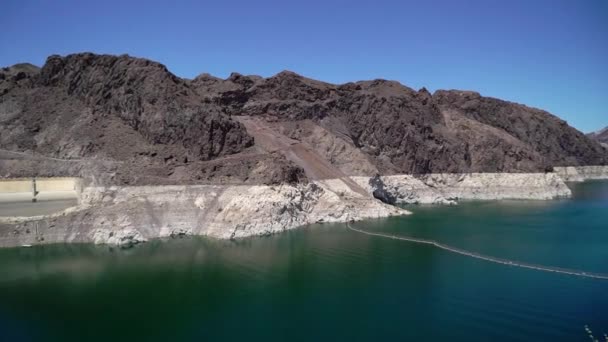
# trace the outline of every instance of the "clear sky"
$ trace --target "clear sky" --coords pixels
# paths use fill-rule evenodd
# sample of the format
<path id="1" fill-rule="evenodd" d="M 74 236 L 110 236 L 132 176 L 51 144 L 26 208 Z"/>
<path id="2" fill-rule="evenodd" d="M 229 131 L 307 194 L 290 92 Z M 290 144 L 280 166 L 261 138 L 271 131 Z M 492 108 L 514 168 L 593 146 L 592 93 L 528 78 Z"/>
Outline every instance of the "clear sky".
<path id="1" fill-rule="evenodd" d="M 87 51 L 116 54 L 126 53 L 159 61 L 179 76 L 191 78 L 205 71 L 224 78 L 232 71 L 269 76 L 286 69 L 314 78 L 335 83 L 377 78 L 397 80 L 413 88 L 475 90 L 485 95 L 522 103 L 551 111 L 585 133 L 608 125 L 608 0 L 578 0 L 378 1 L 322 1 L 312 0 L 290 1 L 161 1 L 4 0 L 0 6 L 0 65 L 5 66 L 20 62 L 42 65 L 48 55 Z"/>

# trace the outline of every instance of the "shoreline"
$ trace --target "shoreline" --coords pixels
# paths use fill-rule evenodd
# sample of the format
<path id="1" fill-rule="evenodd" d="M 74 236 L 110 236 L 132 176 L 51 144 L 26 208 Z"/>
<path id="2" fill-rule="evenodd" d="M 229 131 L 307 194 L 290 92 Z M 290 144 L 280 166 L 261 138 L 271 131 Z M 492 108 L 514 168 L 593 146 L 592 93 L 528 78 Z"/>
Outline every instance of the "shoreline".
<path id="1" fill-rule="evenodd" d="M 565 182 L 593 179 L 608 179 L 608 166 L 567 168 L 567 172 L 556 168 L 556 172 L 544 173 L 490 173 L 399 175 L 318 180 L 307 184 L 257 185 L 212 185 L 84 187 L 78 190 L 79 205 L 54 214 L 29 217 L 0 217 L 0 248 L 53 243 L 88 243 L 130 246 L 152 239 L 188 235 L 197 235 L 220 239 L 234 239 L 273 234 L 315 223 L 360 221 L 365 219 L 407 215 L 412 213 L 394 204 L 455 204 L 461 200 L 547 200 L 571 197 L 571 192 Z M 358 184 L 367 194 L 351 187 L 353 183 Z"/>

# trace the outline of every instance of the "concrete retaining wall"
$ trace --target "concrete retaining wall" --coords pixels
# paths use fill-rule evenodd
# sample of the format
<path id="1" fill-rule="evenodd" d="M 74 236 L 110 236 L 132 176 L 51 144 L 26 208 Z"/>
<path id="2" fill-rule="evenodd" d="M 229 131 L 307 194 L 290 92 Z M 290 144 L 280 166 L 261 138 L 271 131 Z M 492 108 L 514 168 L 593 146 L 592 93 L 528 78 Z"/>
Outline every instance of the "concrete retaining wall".
<path id="1" fill-rule="evenodd" d="M 11 193 L 28 192 L 32 192 L 32 179 L 0 179 L 0 193 Z"/>
<path id="2" fill-rule="evenodd" d="M 45 201 L 62 200 L 77 199 L 79 202 L 82 192 L 82 180 L 79 178 L 61 177 L 55 178 L 36 178 L 36 201 Z M 0 179 L 0 203 L 8 203 L 31 202 L 33 197 L 32 178 L 15 178 L 13 179 Z"/>
<path id="3" fill-rule="evenodd" d="M 75 178 L 69 177 L 61 178 L 36 178 L 36 190 L 41 193 L 44 192 L 69 191 L 75 191 L 80 194 L 82 185 L 80 178 Z M 32 192 L 32 178 L 19 178 L 17 179 L 0 179 L 0 193 L 7 193 Z"/>

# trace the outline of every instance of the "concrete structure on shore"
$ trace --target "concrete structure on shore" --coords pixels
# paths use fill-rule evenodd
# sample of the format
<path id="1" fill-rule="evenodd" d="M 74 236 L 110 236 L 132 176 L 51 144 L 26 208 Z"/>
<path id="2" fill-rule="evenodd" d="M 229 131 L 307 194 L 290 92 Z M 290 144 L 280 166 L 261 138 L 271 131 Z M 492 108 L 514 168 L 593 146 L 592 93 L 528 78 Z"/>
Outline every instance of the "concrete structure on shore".
<path id="1" fill-rule="evenodd" d="M 5 179 L 0 179 L 0 203 L 7 202 L 14 202 L 31 201 L 36 198 L 36 201 L 45 201 L 67 199 L 78 199 L 82 189 L 82 179 L 71 177 L 58 177 L 56 178 L 27 178 Z"/>
<path id="2" fill-rule="evenodd" d="M 14 216 L 21 217 L 27 217 L 47 215 L 62 211 L 70 207 L 77 206 L 79 197 L 82 190 L 82 181 L 78 178 L 69 178 L 36 178 L 0 179 L 0 217 Z"/>

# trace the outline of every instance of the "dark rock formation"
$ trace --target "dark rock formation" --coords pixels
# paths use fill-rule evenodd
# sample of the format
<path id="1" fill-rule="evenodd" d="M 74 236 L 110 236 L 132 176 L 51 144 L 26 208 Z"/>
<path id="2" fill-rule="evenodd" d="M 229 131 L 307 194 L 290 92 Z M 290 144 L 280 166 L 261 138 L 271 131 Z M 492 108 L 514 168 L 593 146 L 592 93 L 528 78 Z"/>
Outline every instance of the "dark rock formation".
<path id="1" fill-rule="evenodd" d="M 200 97 L 190 86 L 188 82 L 173 75 L 161 64 L 147 60 L 125 56 L 113 56 L 84 53 L 65 57 L 51 56 L 41 69 L 25 64 L 2 69 L 0 80 L 0 120 L 2 130 L 0 148 L 15 151 L 26 151 L 51 157 L 69 159 L 97 158 L 124 162 L 118 171 L 126 183 L 132 183 L 146 175 L 161 179 L 172 175 L 174 167 L 220 158 L 244 151 L 253 144 L 253 138 L 249 136 L 242 125 L 223 113 L 220 107 Z M 248 178 L 247 174 L 236 174 L 246 166 L 254 169 L 256 162 L 246 161 L 235 163 L 239 166 L 226 173 L 230 177 L 237 176 L 240 180 Z M 197 179 L 197 171 L 190 171 L 186 178 Z M 218 173 L 201 167 L 200 172 Z M 226 162 L 225 167 L 235 162 Z M 145 182 L 155 182 L 148 178 Z"/>
<path id="2" fill-rule="evenodd" d="M 393 205 L 397 202 L 397 198 L 395 196 L 393 192 L 387 190 L 384 183 L 381 178 L 379 174 L 370 179 L 369 183 L 373 191 L 372 192 L 373 197 L 385 203 Z"/>
<path id="3" fill-rule="evenodd" d="M 197 78 L 192 84 L 199 92 L 216 98 L 219 103 L 230 104 L 223 108 L 227 114 L 263 116 L 275 121 L 287 121 L 312 120 L 366 153 L 382 173 L 477 172 L 507 172 L 548 171 L 552 166 L 606 164 L 608 160 L 600 145 L 592 141 L 560 119 L 544 111 L 496 99 L 484 97 L 474 92 L 451 90 L 430 94 L 425 88 L 416 91 L 393 81 L 377 80 L 334 85 L 309 79 L 290 72 L 282 72 L 268 79 L 234 74 L 225 81 L 215 79 L 215 92 L 209 92 L 209 87 L 201 87 Z"/>
<path id="4" fill-rule="evenodd" d="M 204 160 L 236 153 L 253 144 L 252 140 L 240 124 L 223 115 L 217 106 L 203 102 L 187 83 L 169 72 L 164 65 L 147 60 L 122 56 L 118 57 L 105 55 L 80 54 L 64 57 L 50 56 L 35 81 L 35 85 L 45 88 L 78 101 L 91 111 L 91 121 L 107 121 L 117 117 L 125 124 L 138 133 L 149 143 L 167 145 L 177 144 L 185 148 L 192 158 Z"/>
<path id="5" fill-rule="evenodd" d="M 416 91 L 393 81 L 377 80 L 335 85 L 309 79 L 287 71 L 268 78 L 233 73 L 226 80 L 203 74 L 192 80 L 184 80 L 170 73 L 162 64 L 139 58 L 82 53 L 61 57 L 52 55 L 41 69 L 26 63 L 0 69 L 0 150 L 25 152 L 18 158 L 12 153 L 0 158 L 0 177 L 31 174 L 94 174 L 105 182 L 137 184 L 228 182 L 274 183 L 304 181 L 309 174 L 376 174 L 450 172 L 525 172 L 550 170 L 552 166 L 608 164 L 608 155 L 601 145 L 547 112 L 465 91 L 438 91 L 433 94 L 424 89 Z M 243 117 L 254 117 L 252 124 L 262 142 L 256 142 L 241 122 Z M 71 164 L 55 167 L 65 159 Z"/>

